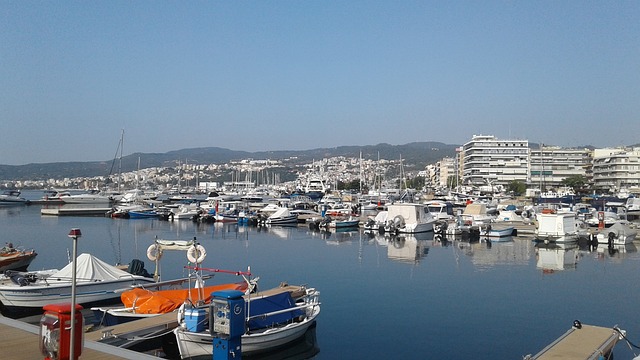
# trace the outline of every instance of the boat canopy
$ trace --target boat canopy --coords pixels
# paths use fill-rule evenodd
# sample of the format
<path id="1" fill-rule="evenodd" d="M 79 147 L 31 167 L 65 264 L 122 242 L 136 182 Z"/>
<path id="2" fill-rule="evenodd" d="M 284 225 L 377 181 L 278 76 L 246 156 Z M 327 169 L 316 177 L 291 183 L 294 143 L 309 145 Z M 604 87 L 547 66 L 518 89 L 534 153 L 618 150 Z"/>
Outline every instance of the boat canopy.
<path id="1" fill-rule="evenodd" d="M 295 318 L 306 314 L 300 309 L 295 309 L 279 313 L 279 311 L 297 307 L 293 299 L 290 292 L 285 292 L 265 297 L 252 299 L 248 304 L 248 318 L 247 327 L 251 330 L 255 330 L 274 326 L 287 323 Z M 275 312 L 275 314 L 268 314 Z"/>
<path id="2" fill-rule="evenodd" d="M 76 278 L 77 282 L 94 282 L 118 280 L 127 277 L 131 277 L 132 275 L 95 257 L 91 254 L 83 253 L 76 258 Z M 57 272 L 48 277 L 49 280 L 56 279 L 67 281 L 72 281 L 73 262 L 69 264 Z"/>

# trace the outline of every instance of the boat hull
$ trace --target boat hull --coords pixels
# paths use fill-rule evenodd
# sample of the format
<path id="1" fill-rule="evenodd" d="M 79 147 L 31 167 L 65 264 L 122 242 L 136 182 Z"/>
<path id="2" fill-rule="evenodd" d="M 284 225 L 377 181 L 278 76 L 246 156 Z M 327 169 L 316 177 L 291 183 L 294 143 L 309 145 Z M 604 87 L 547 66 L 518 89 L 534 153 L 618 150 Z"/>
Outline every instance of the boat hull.
<path id="1" fill-rule="evenodd" d="M 315 323 L 316 318 L 320 311 L 320 307 L 315 307 L 313 315 L 300 322 L 289 324 L 283 327 L 274 328 L 248 335 L 241 336 L 242 355 L 246 355 L 270 351 L 293 341 L 303 336 L 308 329 Z M 213 352 L 213 338 L 208 331 L 200 333 L 189 332 L 181 328 L 174 329 L 180 353 L 182 359 L 200 356 L 210 356 Z"/>
<path id="2" fill-rule="evenodd" d="M 38 254 L 32 250 L 31 251 L 19 252 L 18 253 L 6 256 L 0 256 L 0 273 L 4 273 L 4 271 L 8 270 L 25 271 L 30 264 L 35 258 Z"/>
<path id="3" fill-rule="evenodd" d="M 20 287 L 16 285 L 6 285 L 0 286 L 0 302 L 7 308 L 41 308 L 45 305 L 53 303 L 67 302 L 71 302 L 71 285 L 69 281 L 64 284 L 60 285 L 53 283 L 49 285 L 29 285 Z M 127 290 L 142 283 L 154 283 L 153 279 L 135 276 L 135 279 L 124 279 L 117 281 L 109 281 L 86 283 L 78 283 L 76 286 L 76 304 L 82 304 L 97 303 L 102 301 L 119 299 L 122 290 Z"/>

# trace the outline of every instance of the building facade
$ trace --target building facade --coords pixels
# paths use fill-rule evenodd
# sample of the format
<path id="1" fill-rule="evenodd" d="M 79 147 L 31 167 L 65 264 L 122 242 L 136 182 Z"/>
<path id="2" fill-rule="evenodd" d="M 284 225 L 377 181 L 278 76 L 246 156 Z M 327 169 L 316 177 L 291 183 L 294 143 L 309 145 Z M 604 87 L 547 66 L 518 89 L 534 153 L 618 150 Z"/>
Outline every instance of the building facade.
<path id="1" fill-rule="evenodd" d="M 471 140 L 463 145 L 462 150 L 462 176 L 464 185 L 481 186 L 489 185 L 494 186 L 499 185 L 506 186 L 513 181 L 519 181 L 526 182 L 529 178 L 529 153 L 528 140 L 499 140 L 494 136 L 474 135 Z"/>
<path id="2" fill-rule="evenodd" d="M 592 166 L 593 176 L 592 184 L 597 193 L 615 193 L 627 191 L 633 193 L 640 193 L 640 148 L 635 148 L 631 150 L 625 149 L 599 149 L 594 151 L 593 162 Z"/>
<path id="3" fill-rule="evenodd" d="M 542 146 L 536 149 L 531 147 L 530 151 L 529 167 L 530 178 L 528 182 L 529 187 L 538 187 L 542 192 L 563 186 L 562 181 L 567 178 L 574 176 L 583 176 L 589 181 L 591 171 L 592 151 L 588 149 L 581 149 L 563 148 L 555 146 Z"/>

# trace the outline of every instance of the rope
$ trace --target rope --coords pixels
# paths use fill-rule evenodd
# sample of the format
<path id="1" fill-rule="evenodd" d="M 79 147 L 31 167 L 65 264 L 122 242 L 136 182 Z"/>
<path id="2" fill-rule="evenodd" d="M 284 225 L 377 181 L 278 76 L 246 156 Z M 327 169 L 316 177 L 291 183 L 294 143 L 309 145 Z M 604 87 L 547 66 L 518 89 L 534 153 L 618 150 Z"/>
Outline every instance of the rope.
<path id="1" fill-rule="evenodd" d="M 614 327 L 613 329 L 626 341 L 629 346 L 638 349 L 640 349 L 640 347 L 631 342 L 626 336 L 618 327 Z"/>

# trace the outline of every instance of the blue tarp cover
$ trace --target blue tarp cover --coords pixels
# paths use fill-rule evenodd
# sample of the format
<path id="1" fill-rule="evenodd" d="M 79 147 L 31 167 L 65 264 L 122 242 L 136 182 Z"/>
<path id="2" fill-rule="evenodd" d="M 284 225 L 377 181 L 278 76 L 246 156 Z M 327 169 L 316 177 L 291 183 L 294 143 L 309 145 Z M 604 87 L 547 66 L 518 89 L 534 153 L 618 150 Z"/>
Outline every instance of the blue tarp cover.
<path id="1" fill-rule="evenodd" d="M 247 303 L 247 313 L 249 317 L 294 307 L 296 306 L 289 292 L 286 292 L 263 298 L 251 300 L 250 305 Z M 247 325 L 249 330 L 259 329 L 289 322 L 296 317 L 304 315 L 304 312 L 300 309 L 298 309 L 278 314 L 250 319 Z"/>

